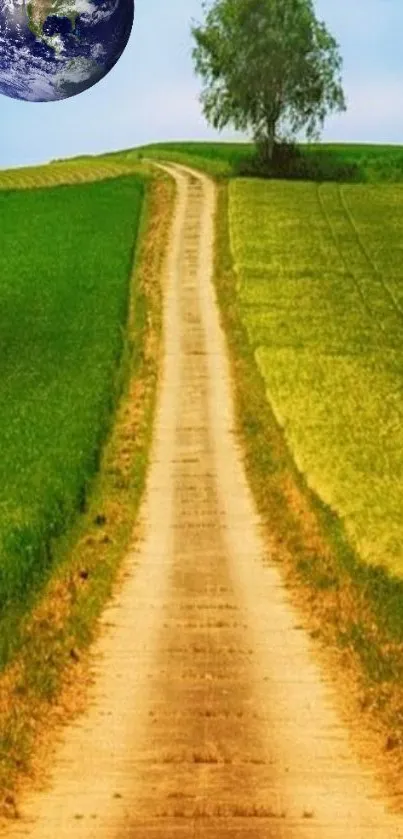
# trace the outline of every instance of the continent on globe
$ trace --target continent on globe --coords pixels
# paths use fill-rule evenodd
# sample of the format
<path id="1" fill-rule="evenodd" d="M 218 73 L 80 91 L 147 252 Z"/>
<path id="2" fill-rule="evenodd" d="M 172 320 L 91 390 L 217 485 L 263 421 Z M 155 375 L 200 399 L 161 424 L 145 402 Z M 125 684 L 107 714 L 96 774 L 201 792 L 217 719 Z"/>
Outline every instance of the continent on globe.
<path id="1" fill-rule="evenodd" d="M 60 100 L 76 95 L 91 87 L 106 75 L 118 61 L 128 42 L 134 20 L 134 0 L 29 0 L 0 0 L 0 93 L 16 99 L 39 102 Z"/>

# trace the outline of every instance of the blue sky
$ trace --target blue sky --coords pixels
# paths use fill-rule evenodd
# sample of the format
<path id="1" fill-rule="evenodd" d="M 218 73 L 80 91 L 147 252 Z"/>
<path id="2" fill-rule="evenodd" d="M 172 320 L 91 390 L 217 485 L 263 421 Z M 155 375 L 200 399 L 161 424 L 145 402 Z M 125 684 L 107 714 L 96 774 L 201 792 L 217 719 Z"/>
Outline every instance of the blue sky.
<path id="1" fill-rule="evenodd" d="M 27 103 L 0 97 L 0 166 L 22 165 L 87 152 L 93 153 L 130 147 L 147 142 L 172 139 L 234 139 L 237 135 L 229 131 L 220 135 L 206 125 L 198 104 L 199 82 L 193 75 L 189 26 L 191 18 L 201 19 L 201 0 L 136 0 L 135 20 L 129 43 L 121 59 L 108 76 L 90 90 L 69 100 L 53 103 Z M 344 60 L 344 84 L 348 102 L 348 113 L 328 120 L 322 139 L 341 141 L 403 143 L 403 0 L 316 0 L 317 16 L 324 19 L 339 42 Z"/>

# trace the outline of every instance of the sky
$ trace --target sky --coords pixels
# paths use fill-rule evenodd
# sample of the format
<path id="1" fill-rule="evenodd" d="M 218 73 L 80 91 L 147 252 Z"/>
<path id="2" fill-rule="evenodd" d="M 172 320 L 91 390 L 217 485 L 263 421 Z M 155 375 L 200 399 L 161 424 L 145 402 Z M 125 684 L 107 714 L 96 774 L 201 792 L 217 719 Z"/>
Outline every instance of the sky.
<path id="1" fill-rule="evenodd" d="M 247 139 L 229 130 L 219 134 L 206 124 L 199 105 L 200 82 L 192 70 L 190 22 L 202 19 L 201 0 L 136 0 L 135 18 L 130 40 L 119 62 L 103 80 L 86 92 L 61 102 L 32 103 L 15 100 L 0 95 L 0 167 L 24 165 L 85 153 L 98 153 L 166 140 Z M 403 144 L 403 0 L 316 0 L 316 11 L 338 41 L 343 59 L 343 78 L 348 107 L 347 113 L 328 118 L 322 140 L 341 142 L 377 142 Z"/>

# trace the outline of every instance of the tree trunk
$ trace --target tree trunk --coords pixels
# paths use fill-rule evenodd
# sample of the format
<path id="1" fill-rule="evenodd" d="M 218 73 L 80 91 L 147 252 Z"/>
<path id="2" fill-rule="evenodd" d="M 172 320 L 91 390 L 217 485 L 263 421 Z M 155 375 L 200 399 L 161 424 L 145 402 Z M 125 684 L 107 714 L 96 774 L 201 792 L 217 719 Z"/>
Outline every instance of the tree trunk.
<path id="1" fill-rule="evenodd" d="M 276 122 L 272 119 L 268 119 L 266 125 L 266 131 L 263 143 L 263 152 L 264 162 L 271 164 L 273 160 L 275 143 L 275 136 Z"/>

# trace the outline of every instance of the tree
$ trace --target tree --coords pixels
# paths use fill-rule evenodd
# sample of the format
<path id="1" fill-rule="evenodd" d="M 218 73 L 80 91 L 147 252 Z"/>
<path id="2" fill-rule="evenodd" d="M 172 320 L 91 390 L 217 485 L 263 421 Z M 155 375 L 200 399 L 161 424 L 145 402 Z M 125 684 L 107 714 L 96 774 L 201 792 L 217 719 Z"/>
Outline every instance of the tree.
<path id="1" fill-rule="evenodd" d="M 196 72 L 204 82 L 201 98 L 204 114 L 209 122 L 219 130 L 230 124 L 242 132 L 252 129 L 254 139 L 262 150 L 265 161 L 272 161 L 276 141 L 294 138 L 302 130 L 309 139 L 317 139 L 326 117 L 331 112 L 345 110 L 346 106 L 341 81 L 341 59 L 337 43 L 322 21 L 317 20 L 312 0 L 215 0 L 209 5 L 203 1 L 204 23 L 193 23 L 191 30 L 195 43 L 193 54 Z"/>

